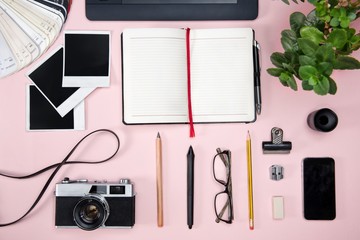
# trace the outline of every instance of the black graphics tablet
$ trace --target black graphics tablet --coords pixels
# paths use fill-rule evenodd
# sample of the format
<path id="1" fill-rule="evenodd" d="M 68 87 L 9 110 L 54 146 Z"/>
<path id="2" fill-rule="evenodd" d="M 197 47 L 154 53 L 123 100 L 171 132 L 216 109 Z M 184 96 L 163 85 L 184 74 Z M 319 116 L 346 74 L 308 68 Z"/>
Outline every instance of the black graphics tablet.
<path id="1" fill-rule="evenodd" d="M 258 0 L 86 0 L 86 15 L 89 20 L 102 20 L 106 21 L 121 20 L 205 20 L 252 20 L 256 18 L 258 14 Z"/>

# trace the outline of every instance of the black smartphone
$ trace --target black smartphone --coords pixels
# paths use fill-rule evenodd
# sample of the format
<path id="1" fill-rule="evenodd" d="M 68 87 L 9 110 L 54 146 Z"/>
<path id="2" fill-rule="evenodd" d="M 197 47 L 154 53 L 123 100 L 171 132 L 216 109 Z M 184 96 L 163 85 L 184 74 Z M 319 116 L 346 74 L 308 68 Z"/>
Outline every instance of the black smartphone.
<path id="1" fill-rule="evenodd" d="M 308 220 L 331 220 L 335 219 L 336 215 L 336 208 L 335 185 L 335 162 L 333 158 L 305 158 L 302 163 L 303 189 L 303 198 L 304 218 Z"/>

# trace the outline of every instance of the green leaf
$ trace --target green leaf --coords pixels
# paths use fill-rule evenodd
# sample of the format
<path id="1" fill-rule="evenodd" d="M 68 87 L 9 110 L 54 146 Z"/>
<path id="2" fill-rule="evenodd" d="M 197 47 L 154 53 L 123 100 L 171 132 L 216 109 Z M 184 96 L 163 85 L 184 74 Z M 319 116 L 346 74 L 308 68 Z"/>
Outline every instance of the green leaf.
<path id="1" fill-rule="evenodd" d="M 329 77 L 329 86 L 330 84 L 329 90 L 329 94 L 335 95 L 337 91 L 337 87 L 336 83 L 333 79 Z"/>
<path id="2" fill-rule="evenodd" d="M 350 42 L 347 42 L 344 47 L 340 50 L 336 50 L 336 54 L 339 55 L 350 55 L 353 51 L 353 44 L 352 46 Z"/>
<path id="3" fill-rule="evenodd" d="M 287 51 L 298 51 L 297 37 L 295 32 L 287 29 L 288 30 L 283 30 L 281 33 L 282 39 L 281 37 L 281 41 L 283 48 Z"/>
<path id="4" fill-rule="evenodd" d="M 296 41 L 297 39 L 296 34 L 293 30 L 285 29 L 287 30 L 283 30 L 281 33 L 281 36 L 284 37 L 291 38 L 289 39 Z"/>
<path id="5" fill-rule="evenodd" d="M 334 63 L 334 69 L 339 69 L 343 70 L 348 69 L 352 70 L 355 69 L 360 69 L 360 62 L 356 59 L 352 57 L 349 56 L 339 55 L 336 59 Z"/>
<path id="6" fill-rule="evenodd" d="M 329 44 L 326 44 L 321 46 L 316 50 L 315 55 L 316 57 L 319 62 L 326 62 L 333 63 L 335 59 L 335 52 Z"/>
<path id="7" fill-rule="evenodd" d="M 300 34 L 302 38 L 308 39 L 312 41 L 316 44 L 318 45 L 321 43 L 325 42 L 325 40 L 323 32 L 318 29 L 314 27 L 306 26 L 305 26 L 300 29 Z"/>
<path id="8" fill-rule="evenodd" d="M 340 12 L 340 17 L 346 17 L 347 15 L 346 9 L 344 7 L 340 7 L 342 8 L 339 8 Z"/>
<path id="9" fill-rule="evenodd" d="M 332 27 L 336 27 L 339 26 L 340 22 L 339 22 L 338 18 L 335 17 L 331 19 L 330 24 Z"/>
<path id="10" fill-rule="evenodd" d="M 300 48 L 304 54 L 310 56 L 310 57 L 315 56 L 315 53 L 319 46 L 312 41 L 308 39 L 300 38 L 298 40 L 299 49 Z"/>
<path id="11" fill-rule="evenodd" d="M 316 59 L 305 55 L 301 55 L 300 57 L 299 55 L 299 61 L 300 65 L 305 66 L 303 65 L 308 65 L 315 66 L 316 64 Z"/>
<path id="12" fill-rule="evenodd" d="M 348 15 L 348 19 L 351 21 L 354 21 L 356 18 L 356 14 L 354 12 L 350 12 Z"/>
<path id="13" fill-rule="evenodd" d="M 331 43 L 332 45 L 333 46 L 338 49 L 342 49 L 347 42 L 348 38 L 347 40 L 348 35 L 347 31 L 343 29 L 334 29 L 329 35 L 327 42 Z"/>
<path id="14" fill-rule="evenodd" d="M 296 91 L 297 89 L 297 84 L 292 74 L 286 72 L 282 72 L 284 73 L 281 73 L 280 78 L 279 76 L 280 81 L 284 86 L 288 86 L 292 89 Z"/>
<path id="15" fill-rule="evenodd" d="M 281 40 L 282 47 L 283 47 L 285 51 L 295 51 L 294 47 L 296 43 L 296 40 L 294 45 L 294 43 L 290 38 L 286 37 L 282 37 Z"/>
<path id="16" fill-rule="evenodd" d="M 358 50 L 360 47 L 360 33 L 357 34 L 351 37 L 351 39 L 349 40 L 351 44 L 351 50 L 354 51 Z"/>
<path id="17" fill-rule="evenodd" d="M 302 80 L 309 80 L 312 76 L 316 76 L 318 74 L 318 70 L 314 67 L 309 65 L 304 65 L 306 66 L 301 66 L 299 69 L 299 75 Z"/>
<path id="18" fill-rule="evenodd" d="M 318 67 L 318 71 L 322 74 L 327 75 L 325 76 L 330 76 L 332 74 L 333 70 L 333 65 L 331 63 L 327 62 L 322 62 L 320 63 L 319 63 Z"/>
<path id="19" fill-rule="evenodd" d="M 279 68 L 283 68 L 283 63 L 287 63 L 289 62 L 286 58 L 284 54 L 279 52 L 274 52 L 270 57 L 270 59 L 273 65 L 274 65 Z"/>
<path id="20" fill-rule="evenodd" d="M 317 0 L 308 0 L 308 2 L 314 5 L 319 1 Z"/>
<path id="21" fill-rule="evenodd" d="M 296 64 L 298 63 L 298 58 L 299 54 L 297 52 L 293 51 L 285 51 L 284 56 L 291 62 L 289 63 Z"/>
<path id="22" fill-rule="evenodd" d="M 289 87 L 286 81 L 282 81 L 279 77 L 280 81 L 280 82 L 283 86 L 288 87 Z"/>
<path id="23" fill-rule="evenodd" d="M 329 93 L 330 85 L 328 78 L 324 77 L 322 77 L 318 83 L 318 84 L 314 86 L 314 92 L 320 95 L 327 95 L 325 94 Z"/>
<path id="24" fill-rule="evenodd" d="M 314 8 L 307 16 L 304 25 L 307 26 L 311 26 L 315 27 L 321 31 L 323 31 L 325 27 L 325 25 L 324 21 L 322 21 L 316 16 L 316 12 Z"/>
<path id="25" fill-rule="evenodd" d="M 304 25 L 306 18 L 306 17 L 303 13 L 297 12 L 295 12 L 290 15 L 290 22 L 291 30 L 292 30 L 298 35 L 296 36 L 300 36 L 300 30 Z"/>
<path id="26" fill-rule="evenodd" d="M 356 43 L 360 42 L 360 33 L 351 37 L 350 41 L 352 44 L 356 44 Z"/>
<path id="27" fill-rule="evenodd" d="M 292 75 L 291 75 L 287 82 L 289 86 L 292 90 L 297 91 L 298 89 L 296 81 Z"/>
<path id="28" fill-rule="evenodd" d="M 302 86 L 303 90 L 304 90 L 308 91 L 313 90 L 313 86 L 312 86 L 307 82 L 309 81 L 302 81 Z"/>
<path id="29" fill-rule="evenodd" d="M 284 63 L 283 65 L 284 69 L 285 69 L 289 72 L 293 74 L 296 74 L 296 72 L 293 65 L 292 64 L 288 64 Z"/>
<path id="30" fill-rule="evenodd" d="M 284 69 L 278 68 L 271 68 L 267 69 L 267 71 L 271 76 L 278 77 L 280 76 L 283 71 L 284 73 Z"/>
<path id="31" fill-rule="evenodd" d="M 315 76 L 311 76 L 308 81 L 308 83 L 310 86 L 314 86 L 318 84 L 319 80 L 318 77 L 314 75 Z"/>
<path id="32" fill-rule="evenodd" d="M 289 77 L 290 77 L 288 73 L 286 72 L 282 72 L 280 76 L 279 77 L 280 82 L 285 86 L 287 87 L 289 86 L 287 82 Z"/>
<path id="33" fill-rule="evenodd" d="M 323 19 L 323 18 L 328 16 L 328 7 L 326 3 L 324 2 L 326 1 L 317 1 L 318 3 L 316 5 L 316 10 L 317 16 Z"/>
<path id="34" fill-rule="evenodd" d="M 350 25 L 350 19 L 346 17 L 342 18 L 344 19 L 340 19 L 340 26 L 343 28 L 348 28 Z"/>
<path id="35" fill-rule="evenodd" d="M 330 15 L 336 18 L 340 17 L 340 9 L 338 8 L 334 8 L 330 11 Z"/>
<path id="36" fill-rule="evenodd" d="M 323 16 L 323 21 L 328 22 L 326 23 L 330 22 L 331 18 L 332 17 L 328 15 L 324 15 L 326 16 Z"/>
<path id="37" fill-rule="evenodd" d="M 347 39 L 350 39 L 350 42 L 352 38 L 356 36 L 355 33 L 356 35 L 356 30 L 354 28 L 351 28 L 347 29 Z"/>

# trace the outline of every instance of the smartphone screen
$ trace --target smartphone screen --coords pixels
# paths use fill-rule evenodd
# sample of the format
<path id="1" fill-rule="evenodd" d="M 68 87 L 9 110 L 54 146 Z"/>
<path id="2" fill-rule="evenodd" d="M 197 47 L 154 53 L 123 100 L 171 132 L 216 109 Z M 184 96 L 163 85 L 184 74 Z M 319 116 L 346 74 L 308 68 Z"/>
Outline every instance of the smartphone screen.
<path id="1" fill-rule="evenodd" d="M 336 215 L 335 192 L 335 164 L 334 159 L 330 158 L 305 158 L 303 161 L 302 171 L 303 169 L 303 193 L 304 215 L 305 219 L 310 220 L 331 220 L 335 219 Z"/>

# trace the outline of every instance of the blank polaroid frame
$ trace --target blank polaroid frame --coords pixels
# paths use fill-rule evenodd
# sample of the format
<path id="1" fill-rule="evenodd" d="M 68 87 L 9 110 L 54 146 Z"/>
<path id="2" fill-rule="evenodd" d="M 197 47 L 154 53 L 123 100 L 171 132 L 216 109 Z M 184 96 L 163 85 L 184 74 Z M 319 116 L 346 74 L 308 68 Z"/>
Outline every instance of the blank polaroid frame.
<path id="1" fill-rule="evenodd" d="M 27 75 L 29 79 L 33 82 L 39 90 L 61 116 L 65 116 L 69 112 L 76 106 L 86 98 L 89 94 L 95 90 L 95 88 L 62 88 L 63 74 L 63 54 L 64 50 L 63 46 L 59 46 L 43 60 L 33 67 Z"/>
<path id="2" fill-rule="evenodd" d="M 65 49 L 64 56 L 64 72 L 63 87 L 110 87 L 110 33 L 109 31 L 66 31 L 64 35 L 65 35 L 64 45 Z"/>
<path id="3" fill-rule="evenodd" d="M 26 114 L 26 131 L 43 131 L 66 130 L 85 130 L 85 105 L 83 101 L 72 110 L 66 116 L 62 117 L 56 111 L 47 100 L 35 86 L 31 84 L 26 86 L 26 95 L 27 99 Z"/>

